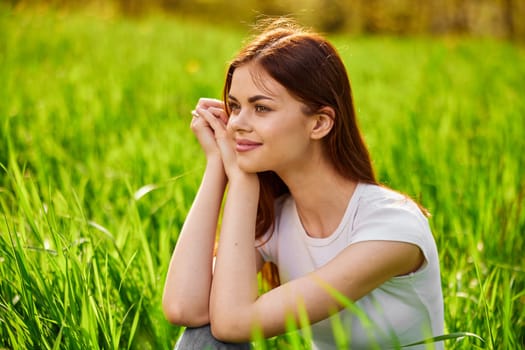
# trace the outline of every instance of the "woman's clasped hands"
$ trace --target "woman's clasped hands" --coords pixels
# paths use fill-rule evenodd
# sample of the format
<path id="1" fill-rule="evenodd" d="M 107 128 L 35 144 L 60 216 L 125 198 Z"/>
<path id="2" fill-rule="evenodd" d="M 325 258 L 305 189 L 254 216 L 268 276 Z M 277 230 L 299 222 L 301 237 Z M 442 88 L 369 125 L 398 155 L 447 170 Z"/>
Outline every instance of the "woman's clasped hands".
<path id="1" fill-rule="evenodd" d="M 191 123 L 191 127 L 205 153 L 208 162 L 215 160 L 219 158 L 222 162 L 226 174 L 230 182 L 235 175 L 247 176 L 238 166 L 234 146 L 234 142 L 232 136 L 227 128 L 228 118 L 223 101 L 209 98 L 200 98 L 195 109 L 191 112 L 193 117 Z"/>

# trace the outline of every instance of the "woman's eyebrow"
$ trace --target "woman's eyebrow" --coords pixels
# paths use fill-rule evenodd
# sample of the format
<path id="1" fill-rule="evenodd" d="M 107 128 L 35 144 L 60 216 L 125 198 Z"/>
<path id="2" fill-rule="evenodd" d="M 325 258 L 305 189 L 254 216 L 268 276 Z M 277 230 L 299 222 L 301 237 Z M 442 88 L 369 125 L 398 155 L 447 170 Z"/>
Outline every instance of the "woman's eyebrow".
<path id="1" fill-rule="evenodd" d="M 233 96 L 229 94 L 228 96 L 228 100 L 232 100 L 236 102 L 238 102 L 237 98 L 236 98 Z"/>
<path id="2" fill-rule="evenodd" d="M 273 101 L 274 99 L 268 96 L 262 95 L 254 95 L 256 96 L 249 97 L 248 100 L 249 103 L 253 103 L 258 101 L 261 100 L 271 100 Z M 233 101 L 235 102 L 239 102 L 238 99 L 231 95 L 228 95 L 228 99 Z"/>
<path id="3" fill-rule="evenodd" d="M 248 102 L 251 103 L 258 102 L 256 101 L 263 100 L 272 100 L 274 99 L 268 96 L 262 95 L 256 95 L 249 98 L 248 97 Z"/>

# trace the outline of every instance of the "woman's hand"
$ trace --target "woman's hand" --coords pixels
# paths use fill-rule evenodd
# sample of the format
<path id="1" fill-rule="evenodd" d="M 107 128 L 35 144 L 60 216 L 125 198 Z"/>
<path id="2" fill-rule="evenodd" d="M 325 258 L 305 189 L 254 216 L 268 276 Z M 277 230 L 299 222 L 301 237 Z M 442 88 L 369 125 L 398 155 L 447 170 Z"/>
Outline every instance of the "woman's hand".
<path id="1" fill-rule="evenodd" d="M 192 113 L 191 129 L 196 136 L 200 144 L 203 149 L 208 160 L 214 157 L 219 157 L 220 159 L 221 154 L 214 134 L 214 130 L 207 119 L 200 116 L 201 112 L 205 111 L 215 119 L 221 120 L 225 125 L 228 118 L 224 108 L 224 103 L 219 100 L 207 98 L 200 98 L 195 109 Z"/>
<path id="2" fill-rule="evenodd" d="M 199 107 L 193 112 L 195 123 L 205 123 L 213 135 L 215 144 L 219 152 L 227 175 L 230 182 L 238 176 L 256 177 L 256 174 L 247 174 L 238 167 L 234 147 L 233 140 L 229 135 L 226 128 L 227 120 L 228 119 L 224 109 L 219 110 L 217 106 L 211 106 L 207 108 Z M 198 119 L 203 119 L 203 121 L 199 121 Z M 211 100 L 205 100 L 209 102 Z M 209 135 L 206 136 L 208 139 Z"/>

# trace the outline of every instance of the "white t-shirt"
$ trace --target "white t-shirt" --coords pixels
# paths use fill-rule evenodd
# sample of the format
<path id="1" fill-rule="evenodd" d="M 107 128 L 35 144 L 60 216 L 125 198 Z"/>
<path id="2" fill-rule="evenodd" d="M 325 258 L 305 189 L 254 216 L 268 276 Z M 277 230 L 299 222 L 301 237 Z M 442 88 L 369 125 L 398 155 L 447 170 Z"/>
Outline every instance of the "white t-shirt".
<path id="1" fill-rule="evenodd" d="M 377 185 L 359 183 L 350 200 L 342 220 L 337 229 L 327 238 L 315 238 L 308 236 L 300 221 L 293 198 L 289 195 L 279 198 L 276 204 L 276 219 L 270 239 L 259 248 L 264 260 L 273 262 L 277 265 L 282 283 L 301 277 L 324 265 L 350 245 L 360 241 L 382 240 L 408 242 L 417 245 L 425 256 L 425 262 L 419 270 L 408 275 L 392 278 L 354 303 L 368 318 L 369 322 L 346 308 L 330 318 L 319 322 L 311 326 L 314 347 L 321 350 L 337 348 L 332 327 L 334 318 L 338 318 L 351 349 L 381 349 L 394 348 L 443 334 L 444 317 L 438 253 L 426 218 L 415 203 L 401 194 Z M 432 349 L 423 345 L 410 347 L 406 349 Z M 435 349 L 443 349 L 442 341 L 434 344 Z M 264 242 L 268 237 L 269 232 L 260 240 Z"/>

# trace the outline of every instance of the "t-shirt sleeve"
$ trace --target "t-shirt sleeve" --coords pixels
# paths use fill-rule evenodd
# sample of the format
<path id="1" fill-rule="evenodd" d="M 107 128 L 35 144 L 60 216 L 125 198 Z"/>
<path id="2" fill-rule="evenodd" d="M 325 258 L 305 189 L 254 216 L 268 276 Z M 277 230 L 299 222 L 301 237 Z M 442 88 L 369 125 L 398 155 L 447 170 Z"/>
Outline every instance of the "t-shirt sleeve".
<path id="1" fill-rule="evenodd" d="M 350 239 L 350 244 L 366 241 L 379 240 L 403 242 L 414 244 L 420 248 L 424 255 L 426 260 L 429 261 L 433 238 L 426 218 L 418 207 L 414 202 L 407 198 L 399 199 L 387 198 L 381 200 L 372 202 L 362 206 L 356 214 L 353 233 Z"/>

